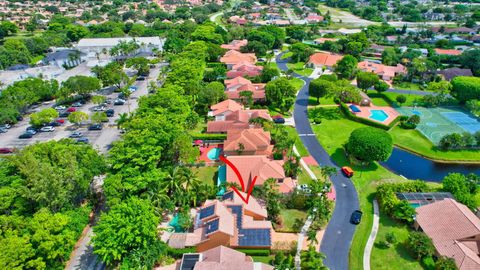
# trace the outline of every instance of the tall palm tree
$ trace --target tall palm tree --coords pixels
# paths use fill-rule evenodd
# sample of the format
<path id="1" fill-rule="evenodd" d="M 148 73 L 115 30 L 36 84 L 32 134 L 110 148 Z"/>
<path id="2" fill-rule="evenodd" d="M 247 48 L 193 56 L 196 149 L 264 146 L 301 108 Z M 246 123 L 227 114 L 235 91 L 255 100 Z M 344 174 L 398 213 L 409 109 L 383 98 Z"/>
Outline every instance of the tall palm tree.
<path id="1" fill-rule="evenodd" d="M 191 197 L 193 201 L 193 205 L 196 205 L 197 201 L 197 197 L 196 194 L 195 194 L 201 184 L 202 183 L 198 177 L 197 173 L 192 171 L 190 168 L 185 167 L 181 167 L 180 173 L 180 177 L 182 178 L 184 188 L 186 196 L 191 196 Z"/>
<path id="2" fill-rule="evenodd" d="M 166 188 L 167 193 L 171 196 L 178 193 L 178 191 L 183 189 L 183 179 L 180 175 L 180 170 L 178 166 L 170 169 L 169 174 L 164 178 L 162 183 L 162 187 Z"/>
<path id="3" fill-rule="evenodd" d="M 318 244 L 318 241 L 316 237 L 317 233 L 317 232 L 318 231 L 314 230 L 311 229 L 307 231 L 307 241 L 309 241 L 309 245 L 315 246 L 314 245 Z"/>
<path id="4" fill-rule="evenodd" d="M 129 117 L 130 116 L 126 113 L 121 113 L 123 114 L 119 114 L 119 118 L 116 121 L 118 130 L 119 128 L 120 130 L 127 121 L 128 123 Z"/>
<path id="5" fill-rule="evenodd" d="M 301 269 L 310 270 L 328 270 L 328 268 L 327 267 L 323 265 L 323 260 L 325 259 L 325 255 L 321 253 L 316 251 L 314 246 L 309 246 L 308 250 L 307 251 L 303 251 L 301 255 Z"/>

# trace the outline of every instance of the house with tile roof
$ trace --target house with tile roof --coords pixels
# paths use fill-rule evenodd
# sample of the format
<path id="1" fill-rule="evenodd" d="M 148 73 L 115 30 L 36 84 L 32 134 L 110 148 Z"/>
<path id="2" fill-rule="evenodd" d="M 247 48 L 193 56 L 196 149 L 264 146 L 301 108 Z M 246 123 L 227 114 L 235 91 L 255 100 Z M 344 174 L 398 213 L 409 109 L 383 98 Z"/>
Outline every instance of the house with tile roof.
<path id="1" fill-rule="evenodd" d="M 450 198 L 416 208 L 417 213 L 415 223 L 415 227 L 421 230 L 431 238 L 436 250 L 438 256 L 445 256 L 454 259 L 459 270 L 467 270 L 480 269 L 480 219 L 466 206 Z"/>
<path id="2" fill-rule="evenodd" d="M 225 119 L 225 116 L 233 112 L 239 111 L 244 109 L 244 106 L 231 99 L 227 99 L 211 106 L 209 113 L 208 111 L 208 116 L 214 116 L 216 121 L 220 121 Z"/>
<path id="3" fill-rule="evenodd" d="M 273 160 L 265 155 L 237 155 L 235 156 L 228 156 L 227 159 L 235 165 L 239 172 L 247 187 L 251 185 L 254 177 L 257 177 L 255 185 L 262 185 L 267 179 L 271 178 L 276 179 L 279 191 L 283 193 L 288 193 L 294 190 L 295 184 L 293 180 L 289 177 L 286 177 L 283 167 L 284 161 L 282 160 Z M 239 184 L 241 183 L 233 169 L 227 166 L 226 176 L 227 182 Z"/>
<path id="4" fill-rule="evenodd" d="M 242 110 L 244 109 L 226 113 L 217 117 L 216 117 L 215 121 L 211 121 L 207 122 L 207 133 L 225 133 L 230 130 L 239 130 L 246 129 L 252 126 L 249 121 L 254 118 L 262 118 L 271 121 L 272 119 L 269 114 L 267 110 L 262 109 L 250 110 Z"/>
<path id="5" fill-rule="evenodd" d="M 312 24 L 322 22 L 324 19 L 324 17 L 314 13 L 310 13 L 305 19 L 308 23 Z"/>
<path id="6" fill-rule="evenodd" d="M 447 55 L 454 56 L 461 55 L 462 53 L 462 51 L 454 49 L 443 49 L 435 48 L 434 51 L 439 55 Z"/>
<path id="7" fill-rule="evenodd" d="M 382 80 L 387 81 L 391 81 L 396 75 L 401 74 L 407 74 L 407 70 L 405 66 L 398 64 L 395 66 L 389 66 L 372 62 L 366 60 L 358 63 L 358 68 L 363 71 L 368 72 L 372 72 L 378 75 Z"/>
<path id="8" fill-rule="evenodd" d="M 185 233 L 173 233 L 168 241 L 169 246 L 174 248 L 195 247 L 198 252 L 202 252 L 220 246 L 224 246 L 236 248 L 270 248 L 272 244 L 272 223 L 266 219 L 268 215 L 266 209 L 260 205 L 254 197 L 250 196 L 248 205 L 234 191 L 229 191 L 222 196 L 221 200 L 207 200 L 201 208 L 197 212 L 194 219 L 193 231 Z M 242 196 L 247 197 L 246 193 L 241 192 Z"/>
<path id="9" fill-rule="evenodd" d="M 469 69 L 463 69 L 456 67 L 452 67 L 454 68 L 449 68 L 437 71 L 437 74 L 441 75 L 445 80 L 450 81 L 454 78 L 458 76 L 473 76 L 473 74 L 471 70 Z"/>
<path id="10" fill-rule="evenodd" d="M 226 74 L 227 78 L 232 79 L 232 78 L 241 77 L 251 77 L 260 76 L 263 70 L 263 66 L 259 66 L 253 65 L 249 63 L 241 63 L 234 65 L 231 70 L 229 70 Z"/>
<path id="11" fill-rule="evenodd" d="M 242 100 L 240 93 L 244 91 L 248 91 L 252 92 L 252 97 L 254 101 L 258 101 L 265 100 L 265 88 L 266 84 L 262 83 L 253 83 L 249 80 L 242 77 L 238 77 L 231 79 L 223 81 L 226 87 L 225 90 L 228 98 L 236 100 Z"/>
<path id="12" fill-rule="evenodd" d="M 240 51 L 241 47 L 245 46 L 248 44 L 248 40 L 246 39 L 242 39 L 244 40 L 234 40 L 227 44 L 223 44 L 222 43 L 221 48 L 225 49 L 230 50 Z"/>
<path id="13" fill-rule="evenodd" d="M 220 58 L 220 62 L 226 64 L 227 68 L 227 69 L 231 70 L 234 65 L 245 63 L 248 63 L 252 65 L 254 65 L 257 61 L 257 59 L 254 53 L 242 53 L 238 51 L 234 50 L 229 50 Z"/>
<path id="14" fill-rule="evenodd" d="M 338 55 L 325 52 L 319 52 L 312 54 L 309 58 L 308 63 L 307 61 L 307 66 L 313 68 L 320 68 L 325 67 L 330 70 L 333 70 L 334 65 L 343 58 L 343 55 Z"/>
<path id="15" fill-rule="evenodd" d="M 247 256 L 243 253 L 224 246 L 219 246 L 200 253 L 184 253 L 177 269 L 182 270 L 274 270 L 273 266 L 258 262 L 254 262 L 250 256 Z"/>
<path id="16" fill-rule="evenodd" d="M 236 130 L 227 130 L 227 138 L 224 142 L 224 146 L 223 151 L 226 156 L 241 155 L 263 155 L 270 156 L 273 150 L 273 146 L 271 143 L 271 139 L 270 132 L 266 132 L 261 128 L 248 128 L 250 129 Z"/>
<path id="17" fill-rule="evenodd" d="M 323 38 L 318 38 L 314 40 L 314 44 L 319 45 L 325 43 L 326 41 L 335 42 L 339 39 L 335 38 L 325 38 L 321 37 Z"/>

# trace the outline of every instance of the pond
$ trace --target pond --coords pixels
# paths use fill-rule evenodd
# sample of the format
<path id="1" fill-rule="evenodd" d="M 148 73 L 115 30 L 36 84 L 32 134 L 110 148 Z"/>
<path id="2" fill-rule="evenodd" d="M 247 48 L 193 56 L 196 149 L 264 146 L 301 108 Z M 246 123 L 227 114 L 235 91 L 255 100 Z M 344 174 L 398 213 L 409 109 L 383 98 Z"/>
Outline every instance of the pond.
<path id="1" fill-rule="evenodd" d="M 380 164 L 395 173 L 403 176 L 409 179 L 417 179 L 437 182 L 441 182 L 443 178 L 451 172 L 455 172 L 464 174 L 473 173 L 480 175 L 480 164 L 472 164 L 438 163 L 403 150 L 398 148 L 394 148 L 392 155 L 386 162 Z"/>

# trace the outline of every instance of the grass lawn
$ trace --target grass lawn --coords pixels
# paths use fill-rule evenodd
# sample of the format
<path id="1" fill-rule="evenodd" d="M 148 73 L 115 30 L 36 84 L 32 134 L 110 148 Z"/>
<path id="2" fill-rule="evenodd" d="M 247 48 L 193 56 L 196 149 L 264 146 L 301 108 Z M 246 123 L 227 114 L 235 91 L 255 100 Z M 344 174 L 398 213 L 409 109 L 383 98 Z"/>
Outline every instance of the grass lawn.
<path id="1" fill-rule="evenodd" d="M 286 126 L 286 130 L 288 131 L 290 135 L 295 137 L 296 138 L 295 143 L 295 145 L 301 157 L 308 156 L 309 154 L 307 150 L 301 141 L 299 136 L 294 127 L 288 126 Z"/>
<path id="2" fill-rule="evenodd" d="M 401 224 L 396 222 L 386 215 L 380 213 L 380 221 L 379 228 L 376 239 L 371 258 L 371 269 L 406 269 L 415 270 L 424 268 L 416 260 L 409 255 L 408 251 L 405 247 L 404 243 L 408 236 L 410 230 L 407 225 Z M 397 242 L 388 249 L 377 244 L 381 241 L 385 241 L 385 235 L 391 231 L 396 237 Z M 398 257 L 402 258 L 399 261 Z"/>
<path id="3" fill-rule="evenodd" d="M 308 77 L 309 76 L 312 74 L 313 70 L 312 68 L 305 68 L 305 63 L 303 62 L 298 62 L 296 63 L 287 63 L 287 67 L 290 69 L 291 69 L 296 73 L 300 75 Z"/>
<path id="4" fill-rule="evenodd" d="M 259 262 L 264 263 L 270 265 L 271 265 L 271 261 L 273 260 L 275 256 L 273 255 L 269 255 L 271 256 L 251 256 L 254 262 Z"/>
<path id="5" fill-rule="evenodd" d="M 282 220 L 282 226 L 280 226 L 276 224 L 274 225 L 275 231 L 280 232 L 299 232 L 305 221 L 307 217 L 307 213 L 299 210 L 293 209 L 282 209 L 280 212 L 280 216 Z"/>
<path id="6" fill-rule="evenodd" d="M 292 56 L 294 54 L 291 52 L 287 52 L 281 56 L 281 59 L 286 59 Z"/>
<path id="7" fill-rule="evenodd" d="M 298 184 L 309 184 L 313 181 L 312 180 L 308 173 L 301 167 L 301 172 L 297 175 Z"/>
<path id="8" fill-rule="evenodd" d="M 369 92 L 368 90 L 368 95 L 372 100 L 373 104 L 377 106 L 388 106 L 393 105 L 393 107 L 400 107 L 400 105 L 396 101 L 397 96 L 401 95 L 405 96 L 407 100 L 406 101 L 402 106 L 415 106 L 415 105 L 420 103 L 422 96 L 418 95 L 410 94 L 402 94 L 390 92 L 379 93 L 375 91 L 371 90 Z M 391 100 L 392 104 L 391 105 L 387 99 L 387 98 Z"/>
<path id="9" fill-rule="evenodd" d="M 323 97 L 319 99 L 319 103 L 317 103 L 317 98 L 312 96 L 309 96 L 308 104 L 309 106 L 326 105 L 336 105 L 336 103 L 334 101 L 333 97 L 328 97 L 330 98 Z"/>
<path id="10" fill-rule="evenodd" d="M 290 81 L 294 86 L 297 91 L 298 91 L 303 87 L 304 83 L 304 81 L 298 78 L 291 78 Z"/>
<path id="11" fill-rule="evenodd" d="M 392 87 L 396 89 L 407 90 L 422 90 L 419 84 L 417 84 L 409 82 L 400 82 L 402 83 L 392 85 L 394 86 Z"/>
<path id="12" fill-rule="evenodd" d="M 198 167 L 200 168 L 192 167 L 192 171 L 197 174 L 198 179 L 199 179 L 204 183 L 214 186 L 216 186 L 217 176 L 218 167 L 214 166 L 206 166 L 202 167 Z"/>
<path id="13" fill-rule="evenodd" d="M 397 126 L 388 132 L 393 136 L 394 144 L 400 147 L 420 154 L 424 156 L 432 159 L 454 161 L 480 161 L 480 155 L 478 150 L 472 150 L 444 151 L 440 150 L 429 140 L 422 135 L 419 131 L 415 130 L 406 130 Z"/>
<path id="14" fill-rule="evenodd" d="M 372 202 L 377 185 L 384 181 L 395 182 L 407 181 L 375 163 L 368 166 L 356 166 L 350 165 L 346 158 L 343 151 L 343 144 L 347 141 L 350 134 L 354 129 L 365 126 L 363 124 L 351 121 L 338 114 L 338 118 L 330 117 L 327 119 L 323 119 L 322 124 L 313 126 L 314 131 L 321 144 L 332 157 L 339 166 L 349 165 L 356 171 L 355 176 L 351 178 L 355 185 L 359 195 L 360 207 L 364 214 L 362 218 L 362 223 L 358 225 L 353 239 L 350 254 L 350 269 L 362 269 L 363 265 L 363 254 L 364 248 L 370 233 L 373 220 L 373 206 Z M 397 253 L 393 248 L 388 250 L 390 259 L 401 265 L 403 261 L 408 262 L 413 259 L 410 257 L 404 257 Z M 373 261 L 378 258 L 372 258 Z"/>

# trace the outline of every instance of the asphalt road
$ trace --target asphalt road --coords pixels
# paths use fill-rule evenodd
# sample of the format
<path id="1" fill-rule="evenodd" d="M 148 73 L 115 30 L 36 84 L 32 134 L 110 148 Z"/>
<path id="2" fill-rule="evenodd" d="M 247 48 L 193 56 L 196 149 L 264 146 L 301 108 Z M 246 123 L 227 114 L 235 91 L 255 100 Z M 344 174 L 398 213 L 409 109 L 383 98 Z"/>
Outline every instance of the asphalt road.
<path id="1" fill-rule="evenodd" d="M 335 208 L 331 219 L 328 224 L 323 238 L 321 244 L 320 251 L 326 255 L 325 264 L 330 270 L 348 270 L 349 252 L 356 226 L 350 223 L 350 217 L 353 211 L 359 209 L 358 195 L 355 188 L 350 179 L 339 173 L 331 178 L 336 192 L 336 199 Z M 296 130 L 300 137 L 302 142 L 309 152 L 318 163 L 323 166 L 332 166 L 340 169 L 334 162 L 319 142 L 311 128 L 307 113 L 308 99 L 308 85 L 312 79 L 296 74 L 292 75 L 306 82 L 299 92 L 296 99 L 294 110 L 294 117 Z M 282 54 L 276 56 L 276 62 L 279 68 L 284 71 L 288 69 L 286 65 L 287 61 L 280 59 Z"/>

